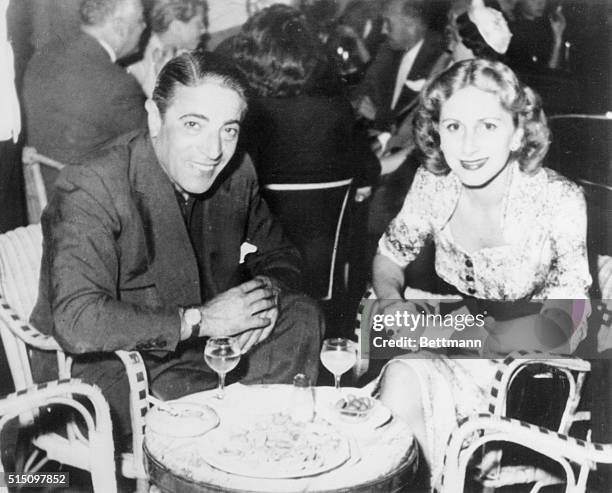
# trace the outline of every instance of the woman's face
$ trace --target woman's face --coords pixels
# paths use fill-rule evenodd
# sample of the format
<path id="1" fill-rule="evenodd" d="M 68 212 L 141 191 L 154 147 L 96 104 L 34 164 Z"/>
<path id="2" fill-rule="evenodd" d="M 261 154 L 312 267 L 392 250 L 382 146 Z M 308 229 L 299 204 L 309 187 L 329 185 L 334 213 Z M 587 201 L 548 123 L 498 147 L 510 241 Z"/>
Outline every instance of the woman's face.
<path id="1" fill-rule="evenodd" d="M 185 22 L 175 19 L 173 22 L 174 26 L 177 49 L 193 50 L 197 47 L 201 36 L 206 32 L 204 17 L 205 13 L 203 7 L 198 7 L 196 10 L 196 15 L 189 20 Z"/>
<path id="2" fill-rule="evenodd" d="M 442 105 L 439 124 L 440 146 L 448 165 L 466 187 L 482 187 L 491 182 L 506 166 L 510 152 L 519 148 L 524 132 L 514 126 L 512 114 L 501 106 L 498 96 L 471 86 L 459 90 Z"/>

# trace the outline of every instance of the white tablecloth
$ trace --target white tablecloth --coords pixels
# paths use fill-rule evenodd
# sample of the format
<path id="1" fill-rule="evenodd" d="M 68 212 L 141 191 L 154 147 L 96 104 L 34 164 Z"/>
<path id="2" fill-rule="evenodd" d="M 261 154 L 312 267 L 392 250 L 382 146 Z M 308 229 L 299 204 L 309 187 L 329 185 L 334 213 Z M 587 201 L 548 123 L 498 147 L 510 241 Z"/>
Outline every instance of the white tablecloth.
<path id="1" fill-rule="evenodd" d="M 145 445 L 149 455 L 177 475 L 198 482 L 223 487 L 253 491 L 287 493 L 335 489 L 365 483 L 388 474 L 409 457 L 414 457 L 414 438 L 408 426 L 397 419 L 391 419 L 384 425 L 376 427 L 379 423 L 344 424 L 335 422 L 339 431 L 347 436 L 352 445 L 352 457 L 343 465 L 329 472 L 312 477 L 295 479 L 263 479 L 234 475 L 210 467 L 200 456 L 198 452 L 207 435 L 189 438 L 174 438 L 147 431 L 145 439 Z M 249 416 L 287 411 L 291 400 L 292 385 L 267 385 L 247 386 L 236 384 L 227 387 L 225 400 L 214 399 L 214 390 L 183 397 L 183 401 L 204 403 L 214 408 L 225 426 L 242 422 Z M 315 392 L 317 417 L 330 417 L 330 404 L 337 401 L 339 397 L 335 389 L 327 387 L 316 387 Z M 364 393 L 358 389 L 343 388 L 343 395 Z"/>

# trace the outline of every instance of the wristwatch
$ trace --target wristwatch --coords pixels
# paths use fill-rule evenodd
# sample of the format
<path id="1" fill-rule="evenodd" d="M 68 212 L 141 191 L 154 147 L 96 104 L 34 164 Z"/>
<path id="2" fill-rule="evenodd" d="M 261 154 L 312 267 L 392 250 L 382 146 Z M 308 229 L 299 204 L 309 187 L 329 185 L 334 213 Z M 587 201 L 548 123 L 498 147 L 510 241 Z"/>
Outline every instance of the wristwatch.
<path id="1" fill-rule="evenodd" d="M 196 307 L 189 307 L 184 309 L 183 316 L 185 321 L 191 332 L 189 339 L 194 339 L 199 337 L 200 330 L 201 326 L 202 316 L 200 309 Z"/>

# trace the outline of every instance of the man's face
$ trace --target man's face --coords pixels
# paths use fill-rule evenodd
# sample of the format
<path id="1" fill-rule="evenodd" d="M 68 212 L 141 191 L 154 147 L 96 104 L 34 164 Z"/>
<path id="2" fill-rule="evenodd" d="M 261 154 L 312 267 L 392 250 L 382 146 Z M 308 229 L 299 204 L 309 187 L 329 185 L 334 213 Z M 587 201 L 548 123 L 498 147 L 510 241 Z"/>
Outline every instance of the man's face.
<path id="1" fill-rule="evenodd" d="M 125 0 L 119 3 L 115 15 L 120 27 L 120 44 L 117 50 L 117 58 L 124 57 L 134 52 L 138 46 L 141 35 L 146 26 L 141 0 Z"/>
<path id="2" fill-rule="evenodd" d="M 389 45 L 393 50 L 408 50 L 418 43 L 422 39 L 424 32 L 423 24 L 420 20 L 406 15 L 402 12 L 401 2 L 396 1 L 389 4 L 383 12 L 383 26 L 382 31 L 387 37 Z"/>
<path id="3" fill-rule="evenodd" d="M 237 92 L 222 85 L 213 80 L 208 80 L 196 87 L 176 86 L 174 97 L 163 116 L 160 115 L 156 105 L 151 101 L 146 102 L 149 115 L 149 127 L 157 157 L 163 169 L 179 191 L 194 194 L 200 194 L 208 191 L 218 176 L 233 156 L 237 145 L 241 119 L 246 109 L 246 103 Z"/>

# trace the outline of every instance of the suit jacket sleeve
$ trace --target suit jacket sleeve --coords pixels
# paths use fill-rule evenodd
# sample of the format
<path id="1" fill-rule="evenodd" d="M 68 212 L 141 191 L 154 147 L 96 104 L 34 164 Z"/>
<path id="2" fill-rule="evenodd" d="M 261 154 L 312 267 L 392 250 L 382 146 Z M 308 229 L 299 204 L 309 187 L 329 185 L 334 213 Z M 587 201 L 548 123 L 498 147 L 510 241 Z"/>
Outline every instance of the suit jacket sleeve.
<path id="1" fill-rule="evenodd" d="M 100 101 L 99 111 L 106 113 L 106 118 L 99 120 L 109 125 L 107 130 L 112 137 L 140 128 L 146 121 L 146 114 L 144 106 L 145 97 L 138 83 L 135 78 L 125 72 L 121 78 L 114 79 L 112 88 L 107 89 L 111 92 L 107 102 Z"/>
<path id="2" fill-rule="evenodd" d="M 150 304 L 140 305 L 120 301 L 119 286 L 121 246 L 118 239 L 122 231 L 122 223 L 106 182 L 89 167 L 69 167 L 57 182 L 57 193 L 43 217 L 44 247 L 43 269 L 48 281 L 46 289 L 53 320 L 55 337 L 66 350 L 73 353 L 139 349 L 173 350 L 179 341 L 180 323 L 177 307 L 164 306 L 157 295 L 155 286 L 151 286 Z"/>
<path id="3" fill-rule="evenodd" d="M 275 279 L 285 288 L 292 290 L 298 290 L 302 287 L 301 257 L 297 249 L 292 245 L 284 234 L 280 224 L 271 213 L 267 205 L 260 195 L 259 187 L 253 166 L 247 163 L 251 169 L 250 178 L 247 233 L 247 241 L 257 247 L 257 252 L 246 256 L 245 262 L 248 269 L 253 276 L 264 275 Z"/>

